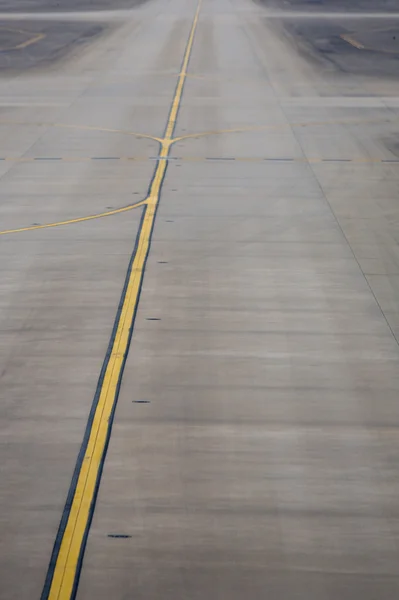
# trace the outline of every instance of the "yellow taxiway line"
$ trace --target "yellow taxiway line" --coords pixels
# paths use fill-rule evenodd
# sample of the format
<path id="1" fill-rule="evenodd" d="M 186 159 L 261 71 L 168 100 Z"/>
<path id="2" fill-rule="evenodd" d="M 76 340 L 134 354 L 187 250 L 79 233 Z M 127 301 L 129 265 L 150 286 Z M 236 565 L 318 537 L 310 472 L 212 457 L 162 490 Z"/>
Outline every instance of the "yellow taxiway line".
<path id="1" fill-rule="evenodd" d="M 167 167 L 167 160 L 161 160 L 169 155 L 172 139 L 182 95 L 201 5 L 200 0 L 194 17 L 166 127 L 165 136 L 161 144 L 160 159 L 155 170 L 148 197 L 143 201 L 144 211 L 136 242 L 136 246 L 129 269 L 107 356 L 105 360 L 84 440 L 61 521 L 41 600 L 70 600 L 75 597 L 87 538 L 108 443 L 123 370 L 128 351 L 134 318 L 138 304 L 142 282 L 163 181 Z"/>

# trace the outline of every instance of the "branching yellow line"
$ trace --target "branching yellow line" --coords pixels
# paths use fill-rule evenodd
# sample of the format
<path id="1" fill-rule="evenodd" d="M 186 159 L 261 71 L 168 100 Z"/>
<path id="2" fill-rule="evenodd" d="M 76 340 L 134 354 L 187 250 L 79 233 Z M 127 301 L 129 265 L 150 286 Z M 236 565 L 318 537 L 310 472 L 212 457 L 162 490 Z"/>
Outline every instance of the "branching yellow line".
<path id="1" fill-rule="evenodd" d="M 162 143 L 162 138 L 143 133 L 110 128 L 106 128 L 94 126 L 71 124 L 47 122 L 33 122 L 27 121 L 5 120 L 0 120 L 0 125 L 25 125 L 43 127 L 51 127 L 95 131 L 107 133 L 114 133 L 124 135 L 133 136 L 139 138 L 150 139 L 159 143 Z"/>
<path id="2" fill-rule="evenodd" d="M 336 120 L 301 122 L 285 124 L 285 123 L 273 125 L 257 125 L 206 131 L 187 134 L 173 138 L 172 143 L 173 144 L 186 139 L 206 137 L 208 136 L 238 133 L 256 132 L 286 129 L 293 127 L 306 127 L 335 125 L 354 125 L 366 123 L 373 123 L 380 122 L 381 118 L 377 119 L 358 119 Z M 390 120 L 390 122 L 394 122 L 398 121 L 398 117 Z"/>
<path id="3" fill-rule="evenodd" d="M 131 329 L 139 298 L 158 203 L 167 166 L 167 160 L 158 160 L 148 198 L 142 202 L 147 204 L 139 231 L 136 249 L 129 273 L 110 347 L 110 352 L 106 359 L 96 395 L 97 403 L 88 425 L 88 435 L 84 453 L 77 465 L 77 481 L 72 484 L 73 499 L 66 504 L 61 527 L 55 543 L 54 552 L 51 560 L 44 590 L 42 596 L 42 600 L 70 600 L 73 596 L 81 562 L 96 496 L 96 492 L 106 451 L 107 441 L 112 423 L 112 415 L 116 403 L 125 360 L 128 351 Z M 184 55 L 183 62 L 167 123 L 165 138 L 162 142 L 160 158 L 168 158 L 184 84 L 188 63 L 191 53 L 201 5 L 199 1 Z"/>
<path id="4" fill-rule="evenodd" d="M 75 128 L 133 135 L 139 138 L 148 138 L 158 142 L 161 146 L 159 157 L 163 159 L 167 158 L 171 147 L 180 141 L 192 138 L 194 139 L 214 135 L 219 135 L 235 133 L 255 132 L 267 130 L 278 130 L 285 127 L 301 127 L 345 124 L 352 125 L 377 122 L 382 119 L 351 119 L 339 121 L 321 121 L 275 125 L 250 126 L 193 133 L 171 138 L 180 101 L 184 81 L 187 76 L 187 61 L 183 66 L 178 82 L 175 99 L 179 99 L 177 103 L 173 102 L 165 138 L 159 138 L 145 134 L 114 129 L 99 128 L 95 127 L 63 124 L 51 124 L 56 127 Z M 79 223 L 123 213 L 147 204 L 151 204 L 152 191 L 149 196 L 143 200 L 125 207 L 87 216 L 51 223 L 11 229 L 0 231 L 0 235 L 19 233 Z M 34 159 L 21 157 L 6 157 L 8 161 L 23 162 Z M 63 157 L 62 161 L 91 160 L 90 157 L 73 157 L 67 158 Z M 383 162 L 379 159 L 352 159 L 352 162 Z M 149 160 L 149 157 L 120 157 L 125 160 Z M 183 157 L 178 160 L 206 160 L 206 157 Z M 235 159 L 240 161 L 265 160 L 262 158 L 249 158 L 241 157 Z M 160 171 L 166 171 L 166 160 L 161 160 L 159 166 Z M 321 158 L 308 159 L 308 162 L 322 162 Z M 47 123 L 36 123 L 36 125 L 52 125 Z M 0 121 L 0 125 L 9 123 Z M 392 119 L 391 122 L 397 121 L 399 119 Z"/>

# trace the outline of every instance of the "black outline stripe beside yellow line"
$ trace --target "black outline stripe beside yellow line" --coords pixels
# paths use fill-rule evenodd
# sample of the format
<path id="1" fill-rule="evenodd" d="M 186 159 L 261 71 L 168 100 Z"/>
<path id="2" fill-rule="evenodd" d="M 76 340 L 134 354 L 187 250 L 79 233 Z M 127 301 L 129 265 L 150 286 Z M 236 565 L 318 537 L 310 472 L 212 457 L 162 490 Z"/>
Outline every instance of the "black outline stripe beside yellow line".
<path id="1" fill-rule="evenodd" d="M 124 368 L 128 353 L 141 291 L 142 284 L 163 183 L 168 164 L 166 159 L 169 155 L 185 82 L 201 5 L 199 0 L 187 43 L 177 84 L 166 125 L 164 137 L 160 142 L 160 152 L 147 197 L 143 203 L 144 208 L 133 252 L 130 261 L 109 345 L 100 374 L 83 441 L 78 457 L 54 546 L 42 594 L 40 600 L 73 600 L 76 596 L 87 540 L 94 511 L 103 468 L 108 446 Z"/>

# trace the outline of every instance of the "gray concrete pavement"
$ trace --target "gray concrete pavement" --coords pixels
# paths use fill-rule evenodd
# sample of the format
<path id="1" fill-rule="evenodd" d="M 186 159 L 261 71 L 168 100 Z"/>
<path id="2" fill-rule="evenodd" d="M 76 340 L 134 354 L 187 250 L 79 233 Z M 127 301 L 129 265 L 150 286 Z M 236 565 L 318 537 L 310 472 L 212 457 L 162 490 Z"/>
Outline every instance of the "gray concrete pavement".
<path id="1" fill-rule="evenodd" d="M 107 599 L 278 600 L 392 600 L 399 595 L 398 427 L 399 353 L 398 150 L 399 82 L 383 72 L 378 78 L 370 57 L 370 72 L 344 72 L 309 53 L 299 53 L 283 22 L 267 18 L 267 9 L 249 0 L 203 0 L 193 46 L 166 177 L 164 181 L 136 320 L 77 592 L 78 600 Z M 113 28 L 57 65 L 0 80 L 0 218 L 2 232 L 70 220 L 69 224 L 0 235 L 0 349 L 1 371 L 0 599 L 29 600 L 40 597 L 52 549 L 111 332 L 143 208 L 87 220 L 72 221 L 113 211 L 145 198 L 160 149 L 156 137 L 163 137 L 196 6 L 195 0 L 155 0 L 136 7 L 123 25 Z"/>

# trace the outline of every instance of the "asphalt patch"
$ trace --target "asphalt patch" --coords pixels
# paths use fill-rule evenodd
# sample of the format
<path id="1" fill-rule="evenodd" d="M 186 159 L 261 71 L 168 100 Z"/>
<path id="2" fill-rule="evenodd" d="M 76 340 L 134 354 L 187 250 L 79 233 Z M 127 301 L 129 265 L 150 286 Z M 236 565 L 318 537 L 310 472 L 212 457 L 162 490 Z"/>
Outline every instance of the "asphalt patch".
<path id="1" fill-rule="evenodd" d="M 0 0 L 0 12 L 65 12 L 109 10 L 127 9 L 144 4 L 147 0 L 18 0 L 18 3 L 13 0 Z"/>
<path id="2" fill-rule="evenodd" d="M 7 21 L 0 21 L 0 74 L 7 75 L 12 71 L 18 72 L 45 66 L 64 57 L 74 50 L 92 41 L 110 27 L 112 24 L 85 21 L 62 21 L 28 20 L 24 18 L 23 20 Z M 17 5 L 15 0 L 0 0 L 0 12 L 7 13 L 34 13 L 92 11 L 127 9 L 133 8 L 142 4 L 148 0 L 18 0 Z"/>
<path id="3" fill-rule="evenodd" d="M 95 23 L 65 22 L 18 21 L 18 23 L 0 22 L 0 71 L 4 74 L 9 71 L 22 71 L 44 65 L 59 59 L 78 46 L 89 42 L 104 31 L 107 25 Z"/>
<path id="4" fill-rule="evenodd" d="M 295 45 L 298 52 L 310 61 L 321 64 L 328 70 L 336 70 L 344 73 L 375 77 L 397 78 L 399 71 L 399 19 L 389 16 L 389 12 L 399 12 L 399 0 L 255 0 L 259 4 L 270 9 L 288 12 L 287 17 L 279 17 L 280 24 L 288 34 L 288 39 Z M 362 19 L 362 11 L 373 12 L 387 12 L 387 18 Z M 303 15 L 299 20 L 292 16 L 293 11 L 307 13 L 318 12 L 317 16 L 308 19 Z M 359 12 L 359 17 L 342 18 L 344 12 L 353 13 Z M 330 18 L 323 18 L 323 13 L 328 13 Z M 331 13 L 337 13 L 336 17 L 331 17 Z"/>

